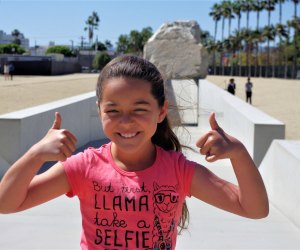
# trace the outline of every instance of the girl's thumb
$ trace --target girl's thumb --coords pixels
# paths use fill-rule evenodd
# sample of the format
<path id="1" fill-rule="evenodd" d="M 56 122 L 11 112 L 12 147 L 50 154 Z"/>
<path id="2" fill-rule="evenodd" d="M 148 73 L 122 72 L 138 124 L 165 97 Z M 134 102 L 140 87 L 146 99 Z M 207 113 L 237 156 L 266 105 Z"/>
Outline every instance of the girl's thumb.
<path id="1" fill-rule="evenodd" d="M 216 130 L 220 127 L 219 126 L 217 122 L 215 117 L 215 113 L 211 113 L 209 119 L 209 121 L 211 129 Z"/>
<path id="2" fill-rule="evenodd" d="M 59 112 L 55 112 L 55 119 L 51 128 L 54 129 L 60 129 L 62 120 L 61 116 Z"/>

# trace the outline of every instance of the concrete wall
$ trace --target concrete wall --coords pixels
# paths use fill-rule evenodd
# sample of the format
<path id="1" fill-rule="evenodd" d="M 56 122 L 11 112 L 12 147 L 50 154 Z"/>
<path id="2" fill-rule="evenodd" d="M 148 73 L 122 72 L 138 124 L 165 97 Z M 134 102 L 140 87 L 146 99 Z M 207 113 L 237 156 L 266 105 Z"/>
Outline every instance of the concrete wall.
<path id="1" fill-rule="evenodd" d="M 51 75 L 57 75 L 68 74 L 77 73 L 81 72 L 81 65 L 77 62 L 63 62 L 65 61 L 60 62 L 56 61 L 52 61 L 51 68 Z"/>
<path id="2" fill-rule="evenodd" d="M 51 126 L 54 120 L 54 115 L 56 111 L 60 112 L 63 120 L 62 127 L 68 129 L 77 136 L 78 142 L 77 146 L 80 147 L 94 140 L 103 139 L 104 135 L 102 129 L 97 110 L 95 92 L 93 92 L 54 102 L 6 114 L 0 116 L 0 155 L 2 159 L 0 169 L 3 174 L 3 169 L 14 162 L 22 155 L 35 143 L 43 137 Z"/>
<path id="3" fill-rule="evenodd" d="M 299 187 L 300 173 L 300 141 L 278 140 L 274 140 L 271 145 L 259 168 L 265 183 L 270 201 L 276 207 L 297 226 L 300 227 L 300 215 L 299 211 L 300 203 Z"/>
<path id="4" fill-rule="evenodd" d="M 81 72 L 81 66 L 77 60 L 72 58 L 68 60 L 67 58 L 63 61 L 57 61 L 53 60 L 50 56 L 46 57 L 46 56 L 42 57 L 26 56 L 0 56 L 1 71 L 0 73 L 3 73 L 3 67 L 4 63 L 9 61 L 13 63 L 15 69 L 14 71 L 14 75 L 56 75 L 76 73 Z"/>
<path id="5" fill-rule="evenodd" d="M 216 112 L 217 116 L 223 116 L 223 128 L 231 134 L 243 142 L 258 166 L 261 162 L 273 139 L 285 139 L 285 125 L 281 122 L 268 115 L 265 113 L 246 103 L 242 100 L 234 96 L 205 80 L 199 80 L 199 106 L 202 113 Z"/>

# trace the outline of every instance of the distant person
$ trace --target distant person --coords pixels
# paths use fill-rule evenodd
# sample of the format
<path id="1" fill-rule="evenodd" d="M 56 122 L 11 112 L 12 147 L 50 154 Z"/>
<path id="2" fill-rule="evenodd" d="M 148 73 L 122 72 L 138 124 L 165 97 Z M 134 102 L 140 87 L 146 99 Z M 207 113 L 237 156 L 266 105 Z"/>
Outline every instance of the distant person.
<path id="1" fill-rule="evenodd" d="M 4 79 L 7 80 L 9 79 L 9 66 L 6 62 L 4 65 L 4 70 L 3 68 L 4 72 L 3 70 L 4 74 Z"/>
<path id="2" fill-rule="evenodd" d="M 246 102 L 252 104 L 252 92 L 253 84 L 250 80 L 250 77 L 248 77 L 248 79 L 245 85 L 246 98 Z"/>
<path id="3" fill-rule="evenodd" d="M 232 77 L 229 81 L 229 83 L 227 87 L 227 91 L 232 94 L 235 95 L 236 84 L 235 83 L 233 78 Z"/>
<path id="4" fill-rule="evenodd" d="M 9 76 L 11 80 L 13 80 L 13 76 L 14 70 L 15 69 L 13 63 L 11 63 L 8 65 L 9 69 Z"/>
<path id="5" fill-rule="evenodd" d="M 212 70 L 211 67 L 208 67 L 208 74 L 211 74 Z"/>

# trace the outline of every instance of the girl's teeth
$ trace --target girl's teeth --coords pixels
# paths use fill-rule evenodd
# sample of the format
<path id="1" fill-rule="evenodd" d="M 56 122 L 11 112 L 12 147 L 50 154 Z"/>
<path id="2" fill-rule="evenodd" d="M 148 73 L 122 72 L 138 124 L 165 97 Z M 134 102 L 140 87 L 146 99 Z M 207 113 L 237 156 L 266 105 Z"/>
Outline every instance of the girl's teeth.
<path id="1" fill-rule="evenodd" d="M 124 133 L 126 134 L 121 134 L 122 137 L 126 138 L 130 138 L 134 137 L 137 133 Z"/>

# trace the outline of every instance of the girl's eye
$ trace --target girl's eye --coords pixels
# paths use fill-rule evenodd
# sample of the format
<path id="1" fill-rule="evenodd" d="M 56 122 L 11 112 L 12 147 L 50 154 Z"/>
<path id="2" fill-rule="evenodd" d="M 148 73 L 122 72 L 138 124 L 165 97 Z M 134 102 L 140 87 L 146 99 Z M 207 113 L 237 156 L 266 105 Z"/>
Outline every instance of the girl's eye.
<path id="1" fill-rule="evenodd" d="M 135 109 L 135 112 L 146 112 L 148 110 L 144 109 L 138 108 L 140 109 Z"/>
<path id="2" fill-rule="evenodd" d="M 115 110 L 109 110 L 105 111 L 105 113 L 117 113 L 119 111 Z"/>

